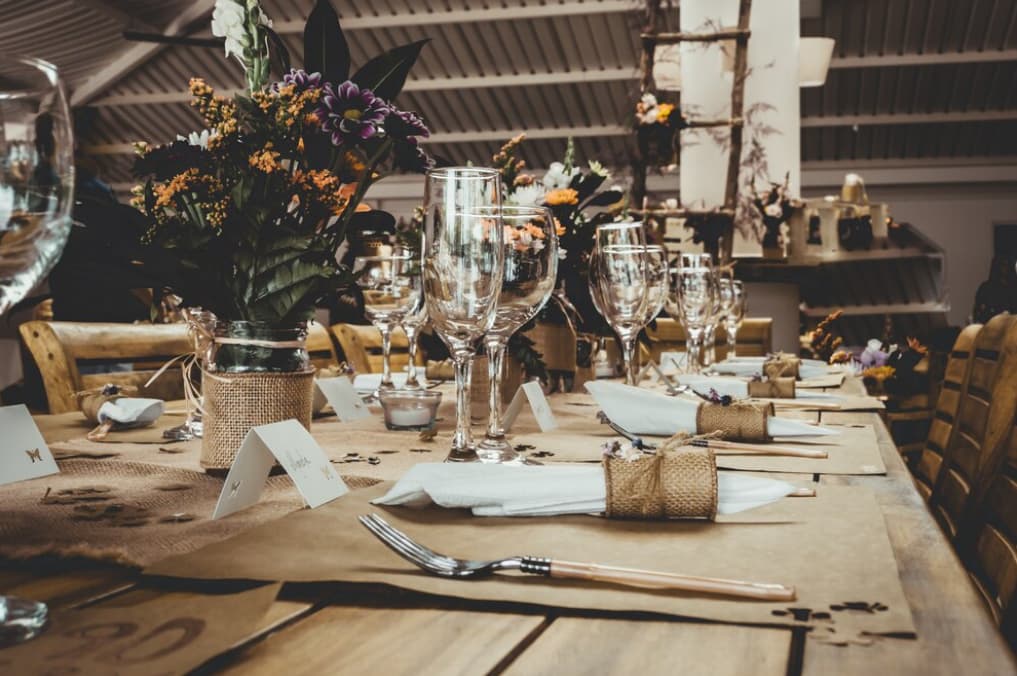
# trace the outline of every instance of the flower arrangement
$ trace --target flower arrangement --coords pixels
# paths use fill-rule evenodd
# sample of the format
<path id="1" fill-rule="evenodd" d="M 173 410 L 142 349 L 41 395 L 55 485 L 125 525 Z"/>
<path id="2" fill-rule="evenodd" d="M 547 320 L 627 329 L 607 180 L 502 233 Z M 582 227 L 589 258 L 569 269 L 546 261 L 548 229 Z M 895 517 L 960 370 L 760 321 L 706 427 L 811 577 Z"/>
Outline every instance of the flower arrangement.
<path id="1" fill-rule="evenodd" d="M 653 93 L 644 93 L 635 104 L 635 127 L 640 155 L 647 164 L 671 164 L 675 163 L 677 133 L 687 125 L 687 121 L 674 103 L 660 102 Z"/>
<path id="2" fill-rule="evenodd" d="M 887 393 L 903 396 L 911 395 L 921 390 L 923 379 L 916 371 L 916 367 L 928 354 L 928 348 L 915 338 L 908 337 L 905 345 L 888 345 L 877 339 L 870 340 L 857 359 L 863 381 L 870 393 Z"/>
<path id="3" fill-rule="evenodd" d="M 842 363 L 845 359 L 841 356 L 837 356 L 835 362 L 834 357 L 840 354 L 839 348 L 843 343 L 843 338 L 836 334 L 835 325 L 843 315 L 843 310 L 838 309 L 831 313 L 820 322 L 814 330 L 806 333 L 806 338 L 810 351 L 815 358 L 833 363 Z"/>
<path id="4" fill-rule="evenodd" d="M 553 162 L 540 179 L 526 172 L 525 162 L 517 157 L 518 150 L 525 137 L 521 135 L 508 141 L 493 158 L 494 166 L 500 171 L 507 204 L 527 205 L 540 204 L 548 207 L 554 217 L 562 256 L 554 298 L 557 303 L 549 303 L 542 312 L 541 319 L 558 323 L 573 322 L 577 331 L 598 332 L 603 328 L 603 321 L 589 297 L 588 282 L 589 260 L 595 241 L 597 225 L 612 221 L 624 205 L 624 190 L 618 187 L 601 190 L 611 175 L 599 162 L 590 161 L 585 169 L 576 165 L 574 144 L 570 138 L 562 162 Z"/>
<path id="5" fill-rule="evenodd" d="M 782 184 L 772 183 L 770 189 L 756 193 L 753 202 L 761 217 L 762 223 L 762 244 L 764 248 L 774 248 L 783 247 L 787 241 L 787 236 L 786 232 L 795 204 L 789 193 L 789 173 Z"/>
<path id="6" fill-rule="evenodd" d="M 350 76 L 350 53 L 336 14 L 327 0 L 318 1 L 305 27 L 304 69 L 290 68 L 288 53 L 256 0 L 217 0 L 213 18 L 213 34 L 225 37 L 226 54 L 237 59 L 244 69 L 249 90 L 228 100 L 199 78 L 190 80 L 192 103 L 208 128 L 153 149 L 141 143 L 134 172 L 146 182 L 135 189 L 135 203 L 150 219 L 144 239 L 151 250 L 163 253 L 159 265 L 164 285 L 183 297 L 185 303 L 209 309 L 221 319 L 258 321 L 277 326 L 292 326 L 311 317 L 316 304 L 348 281 L 347 271 L 336 260 L 349 231 L 392 218 L 361 203 L 368 187 L 392 170 L 423 171 L 431 162 L 418 143 L 430 133 L 418 114 L 398 109 L 393 103 L 426 40 L 398 47 L 370 60 Z M 285 75 L 269 85 L 270 64 Z"/>

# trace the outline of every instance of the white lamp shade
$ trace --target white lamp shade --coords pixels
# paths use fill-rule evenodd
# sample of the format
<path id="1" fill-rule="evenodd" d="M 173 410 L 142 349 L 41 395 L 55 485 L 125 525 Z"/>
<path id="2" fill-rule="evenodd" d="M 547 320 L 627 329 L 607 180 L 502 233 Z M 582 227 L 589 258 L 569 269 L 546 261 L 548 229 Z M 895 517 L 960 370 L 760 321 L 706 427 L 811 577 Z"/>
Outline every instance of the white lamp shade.
<path id="1" fill-rule="evenodd" d="M 657 91 L 677 91 L 681 90 L 680 44 L 662 44 L 656 46 L 654 50 L 654 60 L 652 74 Z"/>
<path id="2" fill-rule="evenodd" d="M 823 86 L 825 83 L 835 44 L 835 40 L 831 38 L 819 37 L 801 37 L 800 41 L 799 62 L 799 87 L 814 87 Z"/>

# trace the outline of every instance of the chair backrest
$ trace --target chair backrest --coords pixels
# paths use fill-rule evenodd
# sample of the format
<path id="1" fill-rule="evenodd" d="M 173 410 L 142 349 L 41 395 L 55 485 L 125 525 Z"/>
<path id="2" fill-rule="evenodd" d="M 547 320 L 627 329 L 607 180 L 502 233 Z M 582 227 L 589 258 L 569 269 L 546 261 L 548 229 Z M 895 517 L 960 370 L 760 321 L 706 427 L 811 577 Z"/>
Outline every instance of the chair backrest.
<path id="1" fill-rule="evenodd" d="M 1011 337 L 1017 333 L 1017 319 L 1011 325 L 1009 338 L 1005 341 L 998 363 L 998 375 L 991 394 L 991 403 L 987 421 L 989 432 L 978 468 L 973 480 L 968 506 L 961 518 L 955 543 L 978 588 L 985 598 L 993 615 L 1011 646 L 1017 650 L 1017 340 Z"/>
<path id="2" fill-rule="evenodd" d="M 746 318 L 736 334 L 736 349 L 738 356 L 764 356 L 772 351 L 772 318 Z M 657 318 L 655 329 L 647 328 L 647 334 L 651 341 L 650 352 L 653 358 L 659 362 L 661 353 L 667 351 L 685 351 L 687 338 L 684 330 L 679 322 L 671 318 Z M 720 326 L 715 337 L 717 360 L 725 359 L 727 351 L 727 340 L 725 328 Z"/>
<path id="3" fill-rule="evenodd" d="M 338 343 L 345 361 L 358 373 L 375 373 L 382 371 L 382 344 L 380 332 L 372 325 L 334 324 L 330 329 Z M 395 371 L 403 369 L 409 362 L 407 337 L 401 328 L 396 328 L 391 337 L 390 360 L 391 369 Z"/>
<path id="4" fill-rule="evenodd" d="M 331 366 L 337 366 L 339 362 L 332 336 L 325 326 L 317 322 L 311 322 L 309 326 L 306 344 L 310 359 L 311 365 L 318 369 L 322 369 Z"/>
<path id="5" fill-rule="evenodd" d="M 103 386 L 108 383 L 139 387 L 139 395 L 172 400 L 183 398 L 183 384 L 179 374 L 167 373 L 147 388 L 142 387 L 163 362 L 192 349 L 186 326 L 182 324 L 151 325 L 147 324 L 28 321 L 19 327 L 21 336 L 41 375 L 50 413 L 60 413 L 78 410 L 76 392 Z M 134 370 L 129 371 L 117 370 L 124 364 L 130 364 Z"/>
<path id="6" fill-rule="evenodd" d="M 1017 352 L 1017 315 L 1002 314 L 995 317 L 985 324 L 975 339 L 973 360 L 967 385 L 962 388 L 955 431 L 945 451 L 929 500 L 930 509 L 951 538 L 958 537 L 958 528 L 968 509 L 973 488 L 993 449 L 1003 443 L 1009 434 L 1014 410 L 1017 405 L 1017 392 L 1003 386 L 1012 379 L 1005 376 L 1002 366 L 1006 362 L 1012 370 L 1014 363 L 1008 356 Z"/>
<path id="7" fill-rule="evenodd" d="M 964 329 L 958 336 L 949 355 L 935 410 L 924 447 L 914 467 L 914 475 L 916 486 L 924 499 L 928 500 L 939 473 L 945 452 L 953 442 L 957 428 L 956 421 L 962 392 L 968 381 L 974 361 L 975 343 L 982 325 L 972 324 Z"/>

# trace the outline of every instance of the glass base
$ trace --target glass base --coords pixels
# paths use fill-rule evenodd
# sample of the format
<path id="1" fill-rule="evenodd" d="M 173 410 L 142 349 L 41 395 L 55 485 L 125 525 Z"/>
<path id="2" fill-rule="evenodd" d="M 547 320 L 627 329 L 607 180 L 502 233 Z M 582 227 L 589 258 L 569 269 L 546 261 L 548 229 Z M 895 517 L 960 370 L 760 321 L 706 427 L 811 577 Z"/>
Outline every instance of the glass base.
<path id="1" fill-rule="evenodd" d="M 445 462 L 476 462 L 480 460 L 474 447 L 467 447 L 466 448 L 460 449 L 455 448 L 451 449 L 448 456 L 446 457 Z"/>
<path id="2" fill-rule="evenodd" d="M 199 418 L 195 420 L 189 420 L 178 426 L 167 429 L 163 431 L 163 438 L 167 440 L 184 441 L 202 438 L 203 430 L 202 422 Z"/>
<path id="3" fill-rule="evenodd" d="M 46 604 L 10 596 L 0 595 L 0 648 L 28 640 L 39 634 L 47 622 L 48 610 Z"/>
<path id="4" fill-rule="evenodd" d="M 504 464 L 522 464 L 523 458 L 515 449 L 515 448 L 504 439 L 485 437 L 478 445 L 476 451 L 480 461 L 485 463 Z"/>

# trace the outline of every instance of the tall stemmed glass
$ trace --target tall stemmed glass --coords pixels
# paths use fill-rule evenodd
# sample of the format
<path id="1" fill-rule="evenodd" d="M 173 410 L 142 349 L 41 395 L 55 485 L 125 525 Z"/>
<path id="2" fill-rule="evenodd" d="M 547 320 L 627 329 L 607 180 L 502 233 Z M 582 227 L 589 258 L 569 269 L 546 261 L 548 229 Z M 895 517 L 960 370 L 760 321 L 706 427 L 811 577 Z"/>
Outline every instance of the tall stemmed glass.
<path id="1" fill-rule="evenodd" d="M 504 206 L 501 210 L 504 238 L 504 274 L 494 322 L 485 339 L 485 346 L 489 361 L 490 403 L 489 421 L 485 438 L 477 445 L 477 453 L 481 461 L 495 463 L 520 463 L 522 456 L 506 441 L 502 421 L 501 384 L 505 349 L 510 338 L 518 329 L 535 316 L 546 303 L 553 291 L 557 276 L 558 258 L 558 245 L 553 216 L 547 208 Z"/>
<path id="2" fill-rule="evenodd" d="M 419 266 L 416 260 L 408 254 L 398 255 L 360 256 L 355 259 L 353 271 L 356 280 L 363 293 L 365 315 L 380 332 L 382 339 L 383 363 L 382 378 L 378 389 L 393 389 L 394 385 L 391 376 L 390 357 L 392 332 L 408 313 L 415 312 L 423 302 Z"/>
<path id="3" fill-rule="evenodd" d="M 627 384 L 637 386 L 635 355 L 636 338 L 643 327 L 650 284 L 647 273 L 647 254 L 645 246 L 615 244 L 600 247 L 597 260 L 601 296 L 600 300 L 606 321 L 612 326 L 620 339 Z"/>
<path id="4" fill-rule="evenodd" d="M 714 306 L 716 294 L 716 279 L 709 255 L 683 254 L 680 258 L 675 280 L 678 308 L 688 335 L 688 356 L 689 370 L 694 373 L 701 372 L 701 354 L 705 330 L 715 311 Z"/>
<path id="5" fill-rule="evenodd" d="M 407 377 L 405 385 L 405 389 L 417 389 L 421 387 L 418 376 L 418 369 L 416 364 L 419 332 L 426 325 L 428 318 L 426 304 L 422 302 L 418 305 L 418 309 L 414 312 L 408 312 L 402 319 L 400 323 L 408 342 L 408 354 L 409 360 L 407 368 Z"/>
<path id="6" fill-rule="evenodd" d="M 647 245 L 645 249 L 646 255 L 646 271 L 648 286 L 648 294 L 643 316 L 642 325 L 643 329 L 656 318 L 663 308 L 670 291 L 670 282 L 666 251 L 663 247 L 656 245 Z"/>
<path id="7" fill-rule="evenodd" d="M 618 254 L 612 257 L 612 262 L 620 265 L 624 259 L 631 263 L 639 256 L 635 254 L 646 245 L 645 232 L 641 222 L 627 221 L 600 225 L 596 231 L 596 240 L 590 263 L 591 298 L 594 305 L 617 335 L 623 358 L 623 366 L 628 384 L 636 385 L 635 348 L 635 339 L 641 327 L 634 328 L 641 318 L 641 308 L 635 307 L 634 302 L 645 289 L 642 284 L 635 288 L 619 288 L 612 291 L 616 279 L 606 274 L 604 251 L 610 249 Z M 628 251 L 628 256 L 622 255 L 622 251 Z M 620 267 L 615 270 L 621 272 Z"/>
<path id="8" fill-rule="evenodd" d="M 43 279 L 58 259 L 71 228 L 70 212 L 74 187 L 73 144 L 69 111 L 55 66 L 36 59 L 0 56 L 0 317 L 25 297 L 37 283 Z M 48 612 L 46 604 L 0 594 L 0 647 L 35 637 L 45 624 Z"/>
<path id="9" fill-rule="evenodd" d="M 712 366 L 716 361 L 716 332 L 721 323 L 725 322 L 730 305 L 731 297 L 726 291 L 731 287 L 726 285 L 733 279 L 733 268 L 729 266 L 714 267 L 716 283 L 716 290 L 714 302 L 714 312 L 704 331 L 704 345 L 702 353 L 702 361 L 704 366 Z"/>
<path id="10" fill-rule="evenodd" d="M 478 461 L 470 429 L 470 384 L 476 343 L 492 326 L 502 284 L 504 265 L 504 237 L 501 216 L 501 187 L 499 174 L 495 169 L 464 167 L 433 169 L 426 176 L 422 251 L 423 281 L 428 314 L 435 330 L 449 348 L 455 365 L 457 396 L 457 422 L 448 461 Z"/>
<path id="11" fill-rule="evenodd" d="M 722 279 L 721 292 L 730 295 L 729 308 L 725 320 L 728 347 L 727 358 L 736 358 L 736 339 L 738 330 L 744 318 L 746 307 L 746 296 L 743 282 L 739 280 L 727 280 L 726 284 Z"/>

